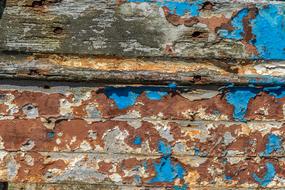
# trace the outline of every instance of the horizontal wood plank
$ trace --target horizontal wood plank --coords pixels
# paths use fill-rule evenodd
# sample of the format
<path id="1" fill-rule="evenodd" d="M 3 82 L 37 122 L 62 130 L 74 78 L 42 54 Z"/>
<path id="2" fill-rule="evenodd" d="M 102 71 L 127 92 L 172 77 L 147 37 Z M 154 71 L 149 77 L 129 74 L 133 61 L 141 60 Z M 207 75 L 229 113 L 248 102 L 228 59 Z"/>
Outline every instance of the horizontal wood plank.
<path id="1" fill-rule="evenodd" d="M 166 154 L 160 157 L 149 157 L 125 155 L 109 155 L 85 153 L 61 153 L 39 152 L 16 152 L 10 153 L 1 151 L 0 178 L 3 181 L 8 181 L 18 183 L 55 183 L 57 184 L 70 182 L 75 183 L 117 185 L 148 186 L 153 187 L 183 188 L 215 186 L 218 187 L 256 187 L 260 186 L 275 187 L 284 187 L 284 160 L 270 159 L 260 159 L 239 157 L 235 158 L 226 157 L 220 158 L 214 157 L 210 158 L 196 157 L 176 157 Z M 171 173 L 165 173 L 165 171 L 171 171 Z"/>
<path id="2" fill-rule="evenodd" d="M 284 43 L 284 36 L 285 30 L 283 26 L 285 5 L 282 1 L 228 1 L 210 1 L 198 0 L 181 3 L 173 1 L 148 1 L 134 0 L 118 1 L 112 0 L 95 2 L 88 0 L 53 1 L 7 0 L 6 5 L 0 23 L 0 48 L 5 51 L 16 51 L 50 53 L 60 53 L 127 56 L 140 57 L 144 56 L 153 57 L 159 57 L 164 56 L 173 57 L 219 59 L 223 58 L 281 60 L 285 60 Z"/>

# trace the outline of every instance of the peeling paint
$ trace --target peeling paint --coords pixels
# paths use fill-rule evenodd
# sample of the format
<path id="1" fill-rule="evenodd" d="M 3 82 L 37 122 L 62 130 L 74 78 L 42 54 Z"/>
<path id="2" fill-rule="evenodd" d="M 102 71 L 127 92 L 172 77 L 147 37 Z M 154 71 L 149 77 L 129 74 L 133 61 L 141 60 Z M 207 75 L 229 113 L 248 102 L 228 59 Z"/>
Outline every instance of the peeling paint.
<path id="1" fill-rule="evenodd" d="M 262 178 L 259 177 L 254 173 L 252 176 L 256 182 L 257 181 L 262 187 L 265 187 L 272 181 L 276 174 L 276 172 L 273 164 L 269 162 L 267 162 L 266 165 L 267 170 L 265 174 Z"/>

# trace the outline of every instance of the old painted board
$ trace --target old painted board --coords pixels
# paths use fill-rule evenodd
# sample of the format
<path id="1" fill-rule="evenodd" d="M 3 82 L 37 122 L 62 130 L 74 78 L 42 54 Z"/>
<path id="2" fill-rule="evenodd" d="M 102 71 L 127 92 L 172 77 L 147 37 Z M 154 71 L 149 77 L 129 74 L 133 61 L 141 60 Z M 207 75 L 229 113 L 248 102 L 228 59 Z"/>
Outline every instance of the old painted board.
<path id="1" fill-rule="evenodd" d="M 128 86 L 80 87 L 56 86 L 47 83 L 43 87 L 29 86 L 1 85 L 0 98 L 1 117 L 0 124 L 1 149 L 0 154 L 0 180 L 16 183 L 81 183 L 109 185 L 109 190 L 115 186 L 119 188 L 131 188 L 137 186 L 179 189 L 214 187 L 238 187 L 242 188 L 255 187 L 284 187 L 284 165 L 283 161 L 284 153 L 283 138 L 285 131 L 283 108 L 284 102 L 284 88 L 226 86 L 223 88 L 211 89 L 207 86 L 180 87 L 173 84 L 166 86 Z"/>
<path id="2" fill-rule="evenodd" d="M 0 48 L 5 51 L 37 52 L 44 53 L 61 53 L 101 55 L 132 56 L 136 57 L 147 56 L 164 56 L 171 57 L 219 59 L 224 58 L 278 60 L 285 60 L 285 30 L 284 26 L 285 18 L 285 3 L 281 1 L 251 1 L 239 0 L 233 2 L 229 0 L 215 0 L 211 1 L 201 0 L 188 1 L 128 0 L 84 0 L 80 1 L 74 0 L 51 1 L 47 0 L 7 0 L 0 23 Z"/>

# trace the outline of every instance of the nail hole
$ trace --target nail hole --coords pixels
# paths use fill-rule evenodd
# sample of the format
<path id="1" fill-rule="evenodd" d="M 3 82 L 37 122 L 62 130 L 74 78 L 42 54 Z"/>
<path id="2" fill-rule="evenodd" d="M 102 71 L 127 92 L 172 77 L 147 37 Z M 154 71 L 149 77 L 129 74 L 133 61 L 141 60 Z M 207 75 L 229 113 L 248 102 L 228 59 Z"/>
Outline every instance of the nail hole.
<path id="1" fill-rule="evenodd" d="M 28 75 L 38 75 L 39 73 L 37 69 L 30 69 Z"/>
<path id="2" fill-rule="evenodd" d="M 43 88 L 46 89 L 50 89 L 50 86 L 48 85 L 44 85 Z"/>
<path id="3" fill-rule="evenodd" d="M 30 105 L 28 107 L 27 105 L 27 110 L 32 110 L 34 107 Z"/>
<path id="4" fill-rule="evenodd" d="M 43 6 L 43 1 L 42 0 L 40 1 L 33 1 L 32 3 L 32 7 L 36 8 L 39 7 Z"/>
<path id="5" fill-rule="evenodd" d="M 194 77 L 193 75 L 193 80 L 194 82 L 198 82 L 201 81 L 202 77 L 199 75 L 195 75 Z"/>
<path id="6" fill-rule="evenodd" d="M 215 5 L 211 2 L 207 1 L 203 3 L 201 10 L 212 10 L 214 6 Z"/>
<path id="7" fill-rule="evenodd" d="M 54 28 L 53 32 L 58 35 L 63 33 L 63 28 L 59 27 L 55 27 L 57 28 Z"/>
<path id="8" fill-rule="evenodd" d="M 195 38 L 200 37 L 201 37 L 201 36 L 203 33 L 204 32 L 196 31 L 194 32 L 193 32 L 191 36 Z"/>

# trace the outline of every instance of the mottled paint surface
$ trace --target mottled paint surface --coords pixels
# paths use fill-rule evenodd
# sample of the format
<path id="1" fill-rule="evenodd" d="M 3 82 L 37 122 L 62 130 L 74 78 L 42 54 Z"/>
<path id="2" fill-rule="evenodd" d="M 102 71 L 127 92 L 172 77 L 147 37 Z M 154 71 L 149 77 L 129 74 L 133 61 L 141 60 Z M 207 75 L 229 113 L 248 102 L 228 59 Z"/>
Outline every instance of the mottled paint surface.
<path id="1" fill-rule="evenodd" d="M 247 44 L 246 47 L 251 46 L 257 54 L 252 52 L 248 52 L 253 59 L 277 60 L 281 60 L 285 59 L 285 29 L 284 25 L 285 19 L 285 5 L 271 4 L 263 6 L 261 5 L 255 6 L 249 6 L 249 8 L 244 8 L 240 10 L 232 16 L 226 28 L 224 23 L 220 26 L 216 28 L 217 34 L 222 38 L 237 41 L 241 41 Z M 179 16 L 169 20 L 168 21 L 177 23 L 173 25 L 179 25 L 178 17 L 183 20 L 182 16 L 197 17 L 201 16 L 204 1 L 200 0 L 196 0 L 191 2 L 185 1 L 171 1 L 133 0 L 127 0 L 131 3 L 142 3 L 155 4 L 163 8 L 170 10 L 170 14 Z M 254 8 L 258 9 L 254 13 L 250 12 Z M 251 36 L 249 40 L 249 36 Z"/>
<path id="2" fill-rule="evenodd" d="M 145 93 L 147 98 L 151 100 L 160 100 L 170 92 L 174 88 L 170 87 L 165 87 L 161 88 L 157 87 L 127 87 L 117 88 L 109 87 L 105 89 L 105 94 L 110 98 L 114 100 L 116 104 L 119 109 L 125 109 L 135 104 L 138 97 L 143 93 Z"/>
<path id="3" fill-rule="evenodd" d="M 253 37 L 248 43 L 254 46 L 258 52 L 258 55 L 254 58 L 259 58 L 269 60 L 274 59 L 281 60 L 285 59 L 285 50 L 284 52 L 285 44 L 285 29 L 284 25 L 285 19 L 285 9 L 284 5 L 275 5 L 271 4 L 267 6 L 263 6 L 258 7 L 258 13 L 256 13 L 255 18 L 250 19 L 250 24 L 252 28 L 252 33 Z M 231 24 L 234 29 L 231 31 L 223 29 L 219 31 L 220 36 L 227 39 L 243 40 L 245 35 L 244 24 L 244 20 L 246 16 L 248 16 L 249 12 L 247 8 L 246 8 L 239 11 L 231 20 Z"/>
<path id="4" fill-rule="evenodd" d="M 161 7 L 166 7 L 170 10 L 172 14 L 175 14 L 181 16 L 185 16 L 183 15 L 188 14 L 191 16 L 199 16 L 199 10 L 204 1 L 202 0 L 197 0 L 192 2 L 184 1 L 173 1 L 161 0 L 163 1 L 157 0 L 128 0 L 128 2 L 141 3 L 154 3 Z"/>
<path id="5" fill-rule="evenodd" d="M 276 174 L 276 172 L 273 164 L 269 162 L 266 163 L 266 168 L 267 170 L 265 175 L 261 178 L 259 177 L 255 174 L 253 174 L 253 178 L 263 187 L 265 187 L 272 181 Z"/>
<path id="6" fill-rule="evenodd" d="M 27 180 L 37 183 L 47 183 L 72 181 L 93 183 L 121 185 L 155 187 L 159 187 L 183 190 L 194 187 L 215 187 L 219 182 L 219 187 L 237 186 L 254 188 L 259 186 L 264 187 L 283 187 L 285 162 L 280 158 L 285 155 L 283 138 L 285 131 L 283 108 L 285 101 L 282 94 L 284 88 L 279 86 L 264 87 L 260 86 L 228 86 L 216 89 L 217 93 L 213 93 L 213 88 L 209 91 L 207 86 L 201 87 L 178 87 L 172 84 L 168 86 L 111 86 L 107 87 L 73 88 L 63 87 L 33 90 L 28 87 L 24 90 L 14 89 L 0 90 L 0 112 L 1 162 L 0 167 L 4 173 L 0 175 L 0 179 L 16 182 L 23 182 Z M 29 111 L 38 110 L 37 114 L 32 117 Z M 136 94 L 136 98 L 132 101 L 132 93 Z"/>

